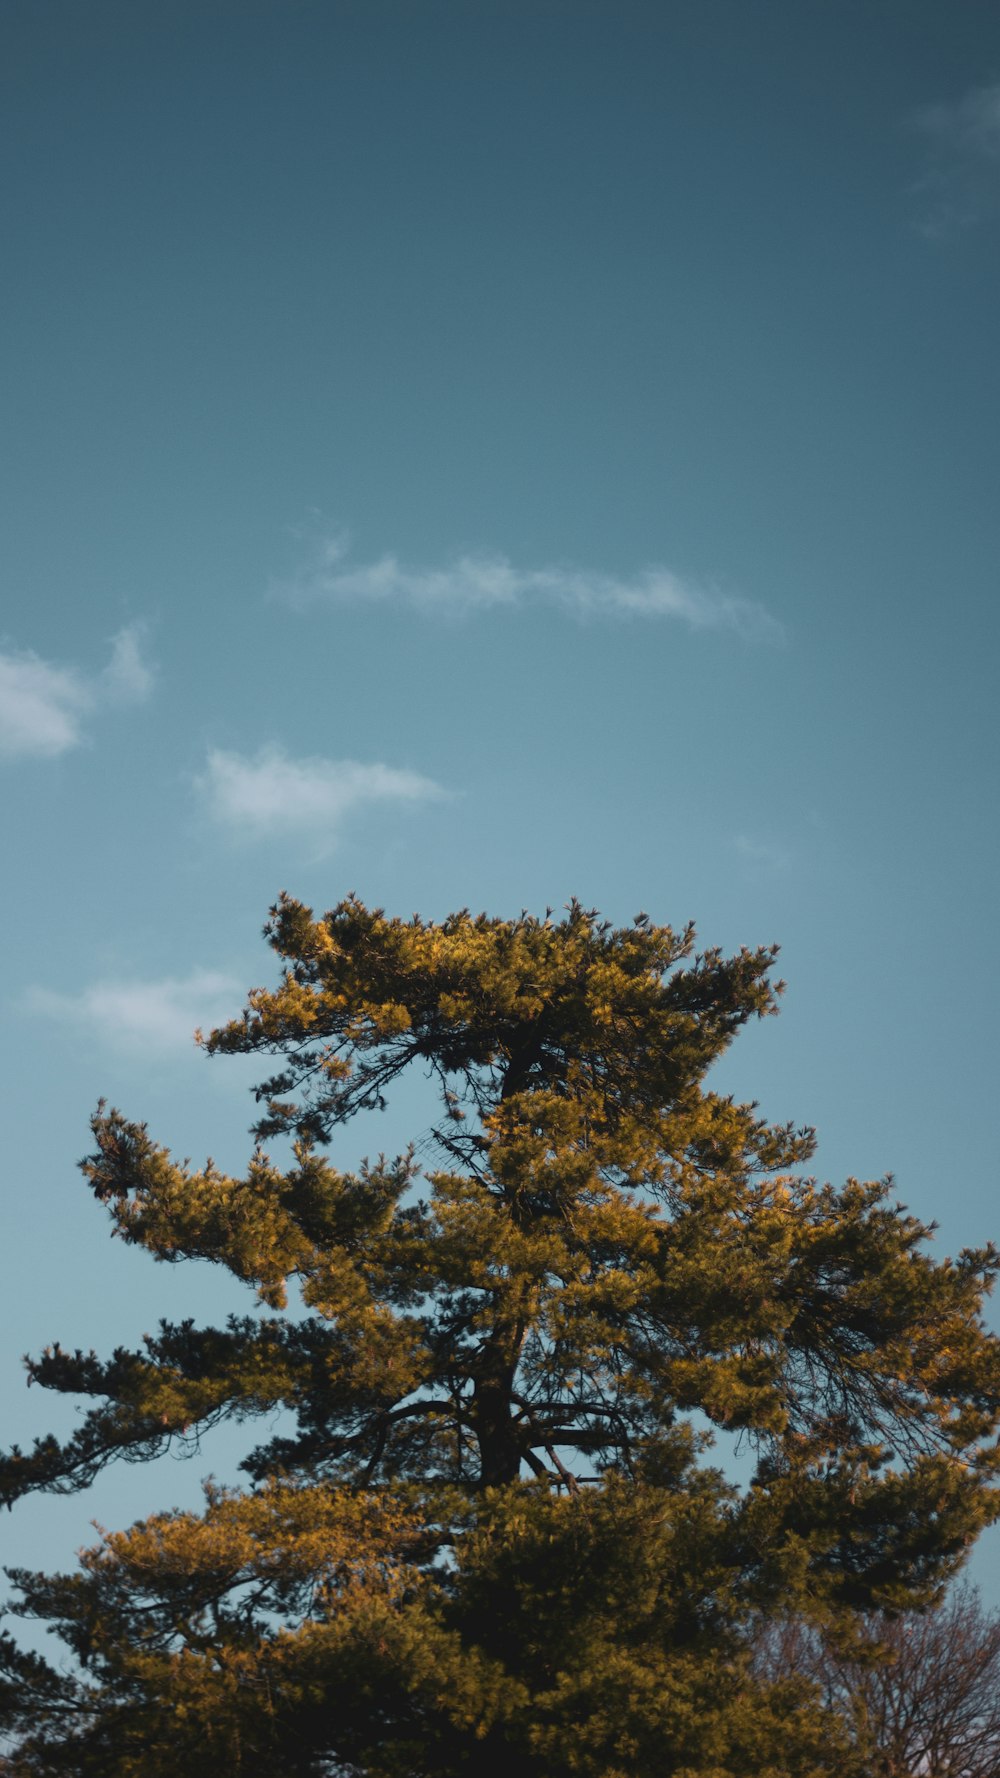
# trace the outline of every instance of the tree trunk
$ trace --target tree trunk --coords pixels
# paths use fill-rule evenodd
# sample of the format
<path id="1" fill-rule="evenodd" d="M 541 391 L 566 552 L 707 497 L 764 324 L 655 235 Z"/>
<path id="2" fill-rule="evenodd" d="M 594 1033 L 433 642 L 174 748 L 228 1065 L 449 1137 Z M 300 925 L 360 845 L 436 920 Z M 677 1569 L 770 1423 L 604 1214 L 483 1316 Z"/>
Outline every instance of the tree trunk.
<path id="1" fill-rule="evenodd" d="M 511 1397 L 523 1332 L 523 1328 L 500 1323 L 494 1330 L 482 1354 L 474 1385 L 472 1416 L 480 1453 L 480 1483 L 482 1487 L 501 1486 L 517 1480 L 521 1465 L 521 1440 L 513 1418 Z"/>

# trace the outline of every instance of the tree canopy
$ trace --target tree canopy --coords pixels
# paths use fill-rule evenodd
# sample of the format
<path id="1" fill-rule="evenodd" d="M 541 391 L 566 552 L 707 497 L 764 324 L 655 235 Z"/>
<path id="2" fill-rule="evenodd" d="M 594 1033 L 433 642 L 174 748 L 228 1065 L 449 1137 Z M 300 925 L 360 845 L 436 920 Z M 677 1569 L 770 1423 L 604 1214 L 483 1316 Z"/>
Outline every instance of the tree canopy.
<path id="1" fill-rule="evenodd" d="M 86 1487 L 108 1460 L 149 1456 L 220 1419 L 286 1421 L 245 1457 L 246 1490 L 209 1489 L 203 1515 L 169 1512 L 103 1539 L 72 1576 L 15 1573 L 22 1612 L 51 1622 L 78 1661 L 69 1676 L 5 1637 L 3 1712 L 16 1737 L 16 1773 L 315 1773 L 440 1778 L 469 1771 L 621 1778 L 850 1773 L 853 1750 L 804 1677 L 764 1678 L 754 1665 L 747 1626 L 763 1613 L 797 1610 L 847 1640 L 863 1614 L 928 1604 L 997 1511 L 1000 1350 L 981 1313 L 1000 1260 L 993 1246 L 935 1260 L 928 1228 L 894 1201 L 890 1181 L 820 1184 L 805 1172 L 815 1137 L 712 1088 L 708 1075 L 740 1027 L 777 1009 L 773 949 L 695 952 L 693 933 L 637 920 L 618 930 L 574 902 L 562 918 L 395 920 L 351 897 L 322 917 L 282 896 L 265 931 L 285 967 L 278 988 L 252 990 L 243 1014 L 203 1040 L 209 1054 L 261 1054 L 273 1070 L 258 1090 L 257 1144 L 244 1178 L 180 1163 L 118 1111 L 99 1108 L 84 1174 L 120 1237 L 162 1260 L 213 1259 L 257 1292 L 258 1308 L 215 1328 L 176 1321 L 106 1359 L 55 1345 L 27 1364 L 32 1381 L 95 1402 L 66 1444 L 47 1437 L 0 1460 L 0 1498 Z M 431 1078 L 438 1114 L 420 1151 L 340 1172 L 329 1153 L 342 1123 L 385 1100 L 408 1068 Z M 752 1480 L 738 1488 L 709 1457 L 713 1428 L 740 1434 L 757 1455 Z"/>

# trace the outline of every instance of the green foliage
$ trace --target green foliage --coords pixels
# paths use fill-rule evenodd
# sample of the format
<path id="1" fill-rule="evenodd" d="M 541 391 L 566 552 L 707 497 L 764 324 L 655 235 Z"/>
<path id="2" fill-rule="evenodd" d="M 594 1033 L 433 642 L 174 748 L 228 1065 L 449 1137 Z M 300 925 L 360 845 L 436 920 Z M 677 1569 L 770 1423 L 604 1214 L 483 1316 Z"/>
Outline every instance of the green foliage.
<path id="1" fill-rule="evenodd" d="M 256 1137 L 292 1139 L 285 1166 L 258 1147 L 244 1179 L 180 1165 L 138 1125 L 100 1107 L 84 1172 L 119 1236 L 164 1261 L 211 1258 L 255 1290 L 259 1311 L 214 1329 L 174 1323 L 106 1360 L 54 1347 L 28 1365 L 34 1381 L 96 1403 L 67 1445 L 49 1439 L 0 1459 L 0 1498 L 83 1487 L 114 1457 L 155 1455 L 191 1429 L 290 1410 L 294 1426 L 249 1452 L 247 1493 L 210 1492 L 204 1515 L 168 1514 L 104 1539 L 73 1576 L 17 1575 L 21 1611 L 52 1623 L 77 1658 L 71 1678 L 4 1642 L 0 1705 L 17 1742 L 14 1773 L 364 1774 L 386 1778 L 522 1772 L 542 1778 L 806 1778 L 853 1772 L 850 1739 L 804 1677 L 764 1679 L 750 1657 L 750 1627 L 768 1612 L 793 1610 L 829 1627 L 932 1600 L 979 1530 L 995 1518 L 1000 1356 L 980 1313 L 1000 1261 L 992 1248 L 932 1261 L 927 1228 L 891 1200 L 887 1182 L 823 1186 L 802 1175 L 814 1138 L 710 1089 L 705 1076 L 743 1023 L 776 1010 L 772 950 L 693 954 L 693 935 L 638 920 L 616 931 L 574 903 L 563 921 L 453 916 L 441 924 L 387 919 L 350 898 L 321 919 L 284 898 L 267 931 L 286 968 L 277 990 L 253 990 L 245 1014 L 206 1039 L 208 1052 L 273 1055 Z M 384 1101 L 398 1075 L 416 1065 L 438 1087 L 437 1166 L 420 1179 L 412 1155 L 342 1174 L 325 1152 L 343 1121 Z M 739 1491 L 703 1459 L 711 1426 L 741 1433 L 758 1451 L 755 1477 Z"/>

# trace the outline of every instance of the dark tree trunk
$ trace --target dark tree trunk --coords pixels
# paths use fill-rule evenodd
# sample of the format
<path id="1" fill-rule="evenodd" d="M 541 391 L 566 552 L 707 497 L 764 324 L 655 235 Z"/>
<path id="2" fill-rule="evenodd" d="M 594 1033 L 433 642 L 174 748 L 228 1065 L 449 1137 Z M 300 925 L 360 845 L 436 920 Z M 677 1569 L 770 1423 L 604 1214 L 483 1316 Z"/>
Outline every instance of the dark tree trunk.
<path id="1" fill-rule="evenodd" d="M 523 1331 L 520 1327 L 499 1325 L 483 1351 L 474 1386 L 472 1416 L 480 1454 L 480 1483 L 481 1487 L 500 1486 L 517 1480 L 521 1468 L 522 1442 L 512 1414 L 512 1393 Z"/>

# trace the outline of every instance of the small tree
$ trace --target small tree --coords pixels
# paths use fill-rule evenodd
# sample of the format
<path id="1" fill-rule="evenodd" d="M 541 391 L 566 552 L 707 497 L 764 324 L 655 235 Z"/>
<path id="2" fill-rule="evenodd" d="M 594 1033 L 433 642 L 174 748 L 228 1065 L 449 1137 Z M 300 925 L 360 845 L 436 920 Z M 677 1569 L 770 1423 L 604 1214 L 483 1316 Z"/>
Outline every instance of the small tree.
<path id="1" fill-rule="evenodd" d="M 849 1726 L 851 1741 L 865 1770 L 879 1778 L 995 1778 L 1000 1769 L 1000 1615 L 985 1609 L 976 1589 L 966 1584 L 952 1589 L 938 1607 L 921 1612 L 863 1614 L 850 1641 L 834 1638 L 800 1618 L 767 1626 L 758 1648 L 758 1673 L 774 1678 L 796 1675 L 815 1683 L 827 1707 L 837 1712 Z"/>
<path id="2" fill-rule="evenodd" d="M 350 898 L 322 918 L 282 897 L 266 930 L 286 969 L 277 990 L 254 989 L 244 1014 L 207 1038 L 208 1052 L 272 1055 L 257 1141 L 293 1140 L 283 1164 L 258 1146 L 244 1179 L 180 1165 L 118 1112 L 99 1110 L 85 1175 L 120 1236 L 166 1262 L 208 1257 L 256 1290 L 261 1311 L 209 1329 L 178 1323 L 107 1359 L 54 1347 L 28 1365 L 33 1381 L 96 1401 L 74 1438 L 12 1453 L 0 1465 L 1 1496 L 85 1487 L 110 1458 L 154 1456 L 190 1428 L 290 1411 L 296 1423 L 247 1455 L 248 1493 L 210 1489 L 203 1516 L 170 1512 L 103 1539 L 70 1577 L 15 1573 L 21 1611 L 52 1623 L 80 1663 L 72 1677 L 4 1641 L 14 1773 L 364 1774 L 385 1778 L 524 1772 L 530 1778 L 846 1774 L 855 1756 L 804 1680 L 755 1677 L 747 1632 L 756 1614 L 780 1606 L 831 1623 L 927 1600 L 994 1516 L 1000 1353 L 980 1314 L 1000 1261 L 992 1246 L 935 1263 L 926 1251 L 927 1228 L 891 1201 L 887 1182 L 823 1186 L 797 1172 L 814 1149 L 811 1131 L 774 1126 L 705 1081 L 740 1026 L 776 1010 L 772 950 L 693 954 L 693 935 L 637 920 L 617 931 L 574 903 L 565 918 L 392 920 Z M 422 1197 L 413 1155 L 339 1172 L 325 1152 L 341 1123 L 384 1102 L 398 1076 L 416 1066 L 434 1080 L 440 1109 Z M 759 1448 L 755 1477 L 741 1492 L 703 1458 L 710 1425 L 741 1433 Z"/>

